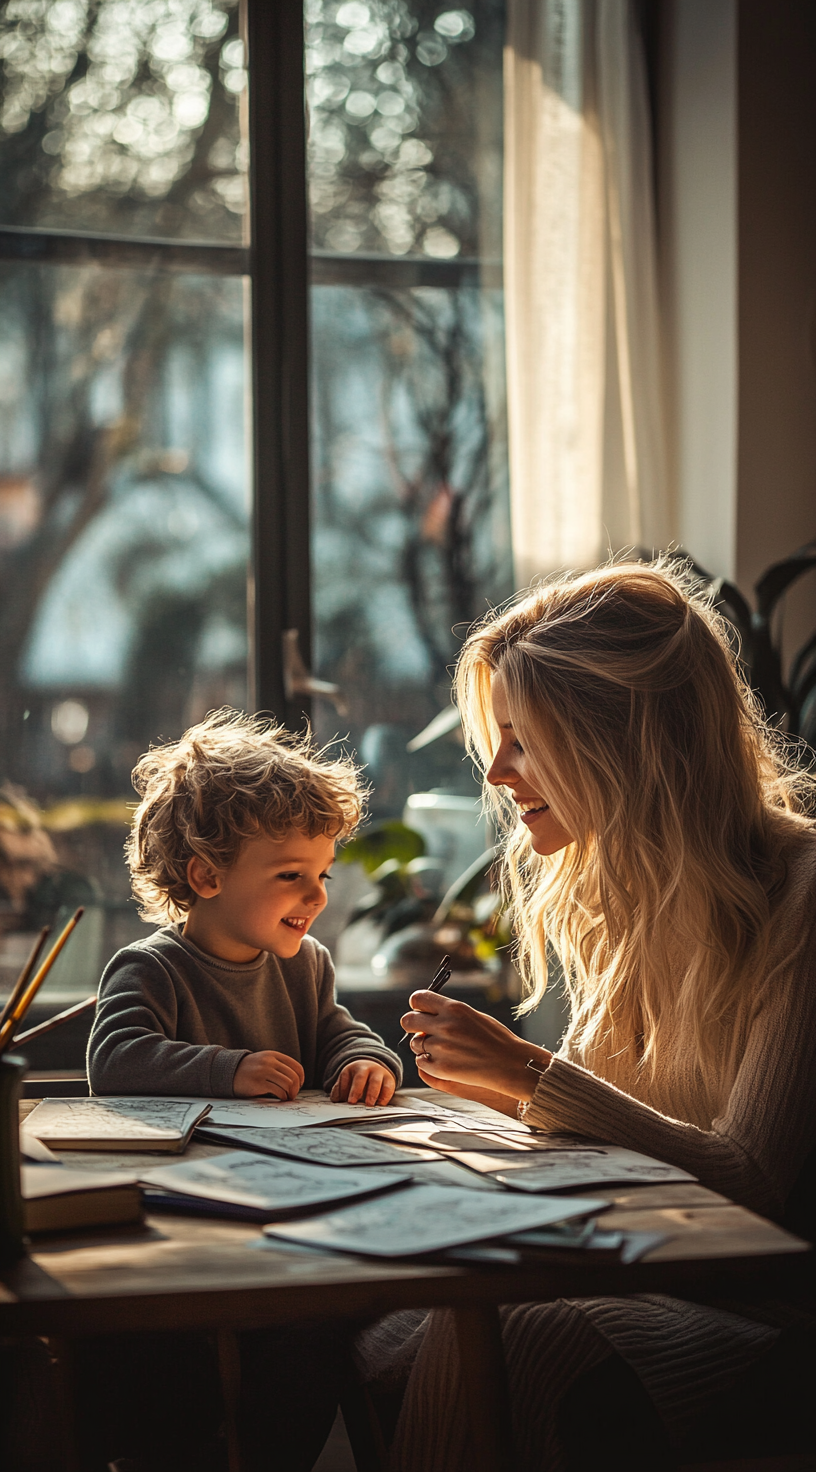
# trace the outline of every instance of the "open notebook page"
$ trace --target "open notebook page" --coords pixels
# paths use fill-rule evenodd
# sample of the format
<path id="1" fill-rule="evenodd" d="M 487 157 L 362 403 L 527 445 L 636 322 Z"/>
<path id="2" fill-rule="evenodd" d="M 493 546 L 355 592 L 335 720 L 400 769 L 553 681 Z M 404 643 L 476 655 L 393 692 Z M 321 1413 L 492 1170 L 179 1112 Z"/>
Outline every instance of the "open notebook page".
<path id="1" fill-rule="evenodd" d="M 158 1096 L 103 1096 L 105 1097 L 45 1099 L 26 1117 L 25 1132 L 51 1144 L 62 1142 L 77 1146 L 80 1142 L 103 1143 L 108 1148 L 133 1142 L 168 1143 L 184 1139 L 198 1121 L 206 1115 L 208 1107 L 205 1101 L 171 1099 Z"/>
<path id="2" fill-rule="evenodd" d="M 285 1128 L 340 1124 L 352 1121 L 365 1120 L 373 1123 L 412 1118 L 411 1113 L 399 1106 L 376 1106 L 332 1104 L 323 1091 L 305 1091 L 293 1101 L 280 1101 L 269 1098 L 237 1099 L 201 1098 L 194 1102 L 211 1106 L 207 1124 L 223 1126 L 237 1125 L 246 1127 Z"/>

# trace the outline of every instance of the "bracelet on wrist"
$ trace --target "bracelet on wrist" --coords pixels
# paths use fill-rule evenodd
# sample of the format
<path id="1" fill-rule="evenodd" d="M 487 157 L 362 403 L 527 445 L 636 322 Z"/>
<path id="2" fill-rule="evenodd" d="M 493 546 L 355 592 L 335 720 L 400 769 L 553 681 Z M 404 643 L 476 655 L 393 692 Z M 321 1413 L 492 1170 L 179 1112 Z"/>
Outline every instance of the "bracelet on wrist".
<path id="1" fill-rule="evenodd" d="M 546 1074 L 549 1063 L 542 1068 L 534 1057 L 527 1060 L 525 1067 L 540 1078 Z M 517 1117 L 519 1121 L 524 1122 L 527 1110 L 532 1100 L 519 1100 L 517 1106 Z"/>

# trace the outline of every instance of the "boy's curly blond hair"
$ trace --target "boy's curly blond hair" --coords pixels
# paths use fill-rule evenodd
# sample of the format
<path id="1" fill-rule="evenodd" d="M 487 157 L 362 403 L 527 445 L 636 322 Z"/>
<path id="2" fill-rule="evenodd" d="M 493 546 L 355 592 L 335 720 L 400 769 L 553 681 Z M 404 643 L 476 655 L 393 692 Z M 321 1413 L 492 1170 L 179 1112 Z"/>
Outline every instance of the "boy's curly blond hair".
<path id="1" fill-rule="evenodd" d="M 365 796 L 358 768 L 347 758 L 329 760 L 315 748 L 310 734 L 298 737 L 267 720 L 226 708 L 211 713 L 177 740 L 151 749 L 137 763 L 131 778 L 141 798 L 125 848 L 134 893 L 143 919 L 159 923 L 178 920 L 188 913 L 197 898 L 187 879 L 187 863 L 195 854 L 220 872 L 234 863 L 244 840 L 263 834 L 277 837 L 294 828 L 311 837 L 322 835 L 344 840 L 354 831 L 361 818 Z"/>

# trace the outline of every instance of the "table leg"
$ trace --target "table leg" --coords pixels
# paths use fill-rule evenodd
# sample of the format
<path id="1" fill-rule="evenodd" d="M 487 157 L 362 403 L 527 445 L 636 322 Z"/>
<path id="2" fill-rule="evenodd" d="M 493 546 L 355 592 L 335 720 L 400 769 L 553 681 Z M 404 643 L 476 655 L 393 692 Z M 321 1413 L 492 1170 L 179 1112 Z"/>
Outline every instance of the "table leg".
<path id="1" fill-rule="evenodd" d="M 63 1472 L 80 1472 L 80 1459 L 77 1430 L 73 1343 L 61 1337 L 49 1336 L 44 1341 L 52 1358 L 53 1383 L 55 1391 L 61 1440 L 57 1463 Z"/>
<path id="2" fill-rule="evenodd" d="M 513 1456 L 509 1395 L 498 1308 L 492 1305 L 454 1308 L 457 1340 L 473 1451 L 473 1472 L 513 1472 Z"/>
<path id="3" fill-rule="evenodd" d="M 240 1349 L 236 1332 L 229 1329 L 221 1329 L 216 1332 L 219 1371 L 225 1414 L 227 1445 L 227 1461 L 229 1472 L 241 1472 L 241 1458 L 238 1419 L 241 1379 Z"/>

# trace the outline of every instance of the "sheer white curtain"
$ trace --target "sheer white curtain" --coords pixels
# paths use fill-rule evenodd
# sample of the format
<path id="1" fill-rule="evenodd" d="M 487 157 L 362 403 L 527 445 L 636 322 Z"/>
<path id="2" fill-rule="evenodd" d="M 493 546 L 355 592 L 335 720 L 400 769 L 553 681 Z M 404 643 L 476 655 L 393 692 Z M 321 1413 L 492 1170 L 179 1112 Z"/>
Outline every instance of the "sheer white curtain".
<path id="1" fill-rule="evenodd" d="M 663 444 L 650 128 L 643 56 L 630 0 L 509 0 L 505 74 L 505 289 L 513 541 L 518 584 L 556 568 L 590 566 L 622 547 L 665 547 L 672 533 Z"/>

